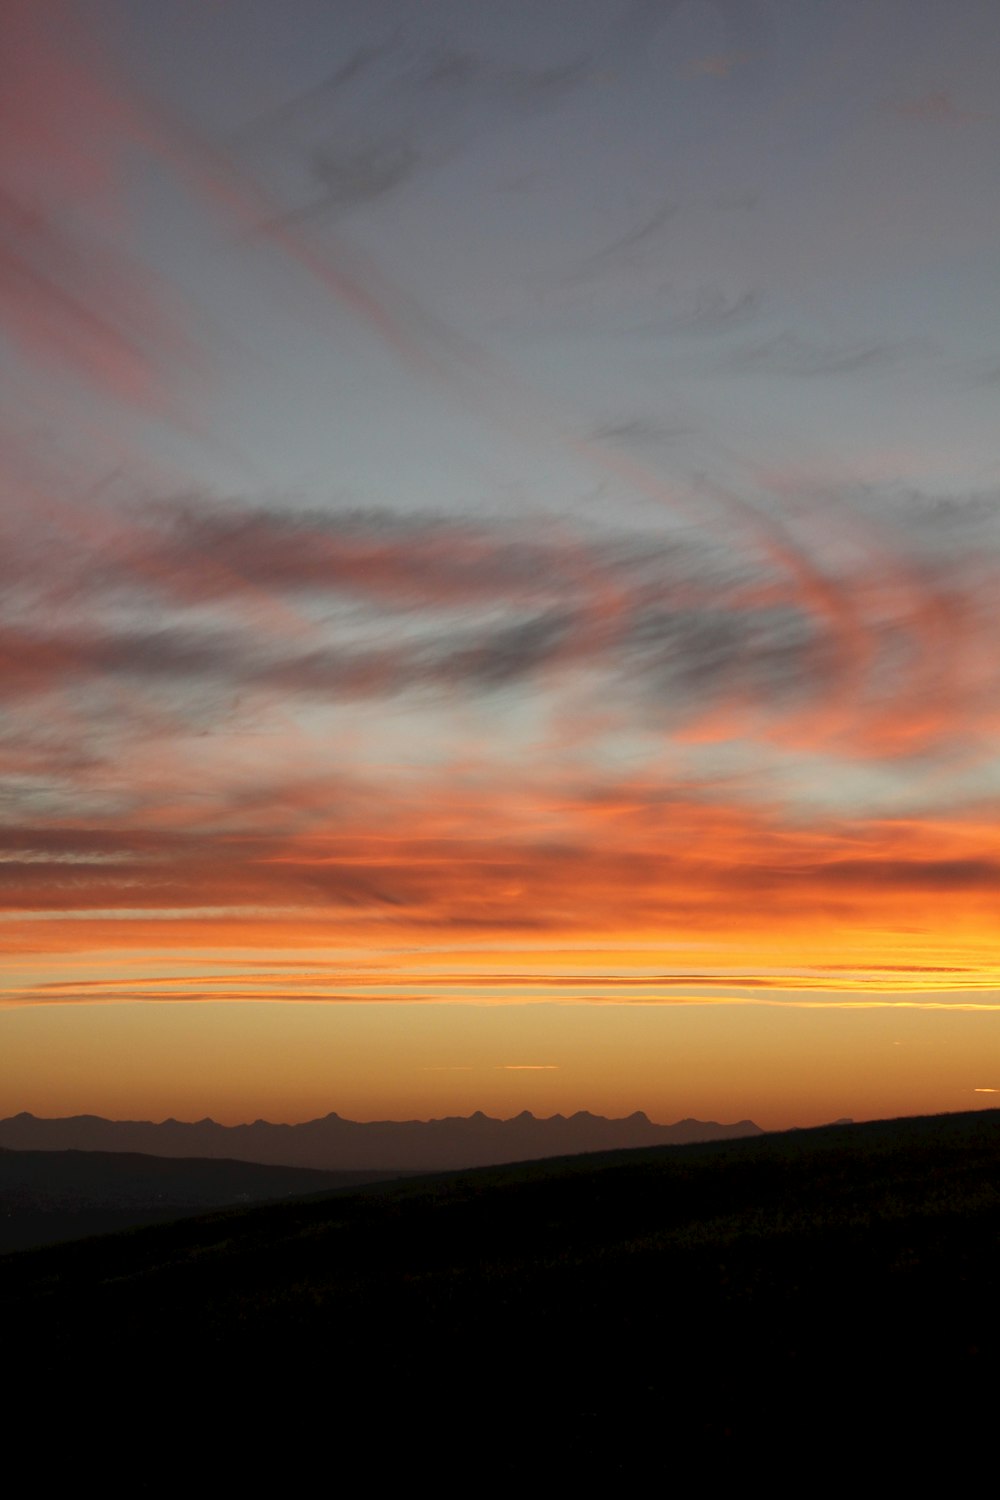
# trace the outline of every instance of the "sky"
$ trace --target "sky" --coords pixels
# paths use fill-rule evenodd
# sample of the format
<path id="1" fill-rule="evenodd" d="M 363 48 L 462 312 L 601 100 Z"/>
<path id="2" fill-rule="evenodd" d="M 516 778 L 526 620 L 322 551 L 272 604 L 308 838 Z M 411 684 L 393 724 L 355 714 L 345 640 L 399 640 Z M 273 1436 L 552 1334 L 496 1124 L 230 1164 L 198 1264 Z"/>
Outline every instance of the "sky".
<path id="1" fill-rule="evenodd" d="M 757 1120 L 765 1128 L 993 1106 L 1000 1091 L 1000 411 L 1000 13 L 992 0 L 421 0 L 6 0 L 0 18 L 0 1114 L 303 1120 L 333 1111 L 357 1119 L 561 1112 Z"/>

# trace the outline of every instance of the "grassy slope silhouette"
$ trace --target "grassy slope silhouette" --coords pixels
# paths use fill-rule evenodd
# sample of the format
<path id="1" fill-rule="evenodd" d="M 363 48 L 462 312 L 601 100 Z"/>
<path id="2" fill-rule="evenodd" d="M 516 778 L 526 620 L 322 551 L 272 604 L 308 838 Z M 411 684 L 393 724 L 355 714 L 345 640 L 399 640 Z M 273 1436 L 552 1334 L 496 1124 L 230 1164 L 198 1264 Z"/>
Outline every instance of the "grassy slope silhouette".
<path id="1" fill-rule="evenodd" d="M 226 1213 L 8 1257 L 0 1266 L 6 1350 L 21 1391 L 68 1391 L 78 1431 L 108 1419 L 148 1444 L 167 1426 L 181 1435 L 160 1462 L 181 1472 L 197 1446 L 205 1478 L 287 1478 L 297 1465 L 358 1443 L 383 1478 L 446 1466 L 451 1474 L 586 1478 L 675 1473 L 679 1461 L 716 1467 L 825 1451 L 824 1463 L 867 1444 L 887 1460 L 950 1444 L 966 1456 L 993 1425 L 1000 1260 L 1000 1111 L 833 1127 L 724 1143 L 576 1157 L 417 1179 Z"/>
<path id="2" fill-rule="evenodd" d="M 0 1254 L 150 1224 L 167 1222 L 230 1206 L 352 1187 L 409 1174 L 385 1171 L 327 1171 L 218 1159 L 162 1157 L 136 1153 L 69 1150 L 0 1150 Z"/>

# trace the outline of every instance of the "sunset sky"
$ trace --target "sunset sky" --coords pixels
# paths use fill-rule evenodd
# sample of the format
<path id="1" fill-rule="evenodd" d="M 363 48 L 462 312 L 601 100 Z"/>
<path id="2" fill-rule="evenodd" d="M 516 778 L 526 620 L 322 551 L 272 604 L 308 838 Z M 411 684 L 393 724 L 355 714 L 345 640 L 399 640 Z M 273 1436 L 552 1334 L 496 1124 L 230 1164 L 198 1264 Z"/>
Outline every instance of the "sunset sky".
<path id="1" fill-rule="evenodd" d="M 753 1120 L 766 1127 L 997 1105 L 1000 1092 L 1000 10 L 991 0 L 12 0 L 0 6 L 0 947 L 0 1114 L 300 1120 L 335 1111 L 355 1119 L 554 1111 Z"/>

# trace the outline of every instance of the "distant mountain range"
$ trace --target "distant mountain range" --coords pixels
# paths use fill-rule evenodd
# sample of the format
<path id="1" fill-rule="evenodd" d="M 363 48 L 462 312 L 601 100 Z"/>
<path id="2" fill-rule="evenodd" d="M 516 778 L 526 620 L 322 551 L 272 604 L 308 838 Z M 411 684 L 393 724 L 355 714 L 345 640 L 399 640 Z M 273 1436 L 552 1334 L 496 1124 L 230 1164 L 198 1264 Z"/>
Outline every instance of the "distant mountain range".
<path id="1" fill-rule="evenodd" d="M 623 1119 L 610 1119 L 585 1112 L 539 1119 L 527 1111 L 505 1121 L 482 1114 L 425 1121 L 355 1122 L 332 1113 L 323 1118 L 291 1126 L 263 1121 L 227 1127 L 207 1118 L 197 1122 L 114 1121 L 89 1115 L 57 1119 L 40 1119 L 27 1112 L 0 1121 L 0 1147 L 15 1150 L 137 1152 L 166 1157 L 201 1157 L 328 1170 L 435 1171 L 498 1164 L 598 1151 L 724 1140 L 764 1134 L 756 1124 L 748 1119 L 731 1124 L 685 1119 L 671 1125 L 655 1124 L 641 1110 Z"/>

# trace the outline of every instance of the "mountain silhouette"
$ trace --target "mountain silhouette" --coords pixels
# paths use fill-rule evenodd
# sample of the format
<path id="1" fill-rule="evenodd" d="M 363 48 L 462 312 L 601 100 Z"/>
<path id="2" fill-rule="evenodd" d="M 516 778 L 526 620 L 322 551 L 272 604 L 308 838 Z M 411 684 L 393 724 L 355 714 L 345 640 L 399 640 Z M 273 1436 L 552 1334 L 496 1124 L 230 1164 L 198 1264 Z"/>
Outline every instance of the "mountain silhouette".
<path id="1" fill-rule="evenodd" d="M 276 1124 L 260 1120 L 229 1127 L 207 1118 L 196 1122 L 114 1121 L 91 1115 L 46 1120 L 25 1112 L 0 1121 L 0 1147 L 16 1150 L 135 1152 L 157 1156 L 213 1158 L 327 1170 L 440 1171 L 599 1151 L 695 1143 L 760 1135 L 763 1131 L 749 1119 L 730 1124 L 685 1119 L 670 1125 L 653 1124 L 641 1110 L 623 1119 L 610 1119 L 583 1111 L 540 1119 L 527 1110 L 508 1120 L 492 1118 L 479 1111 L 470 1116 L 416 1121 L 355 1122 L 335 1114 L 300 1124 Z"/>

